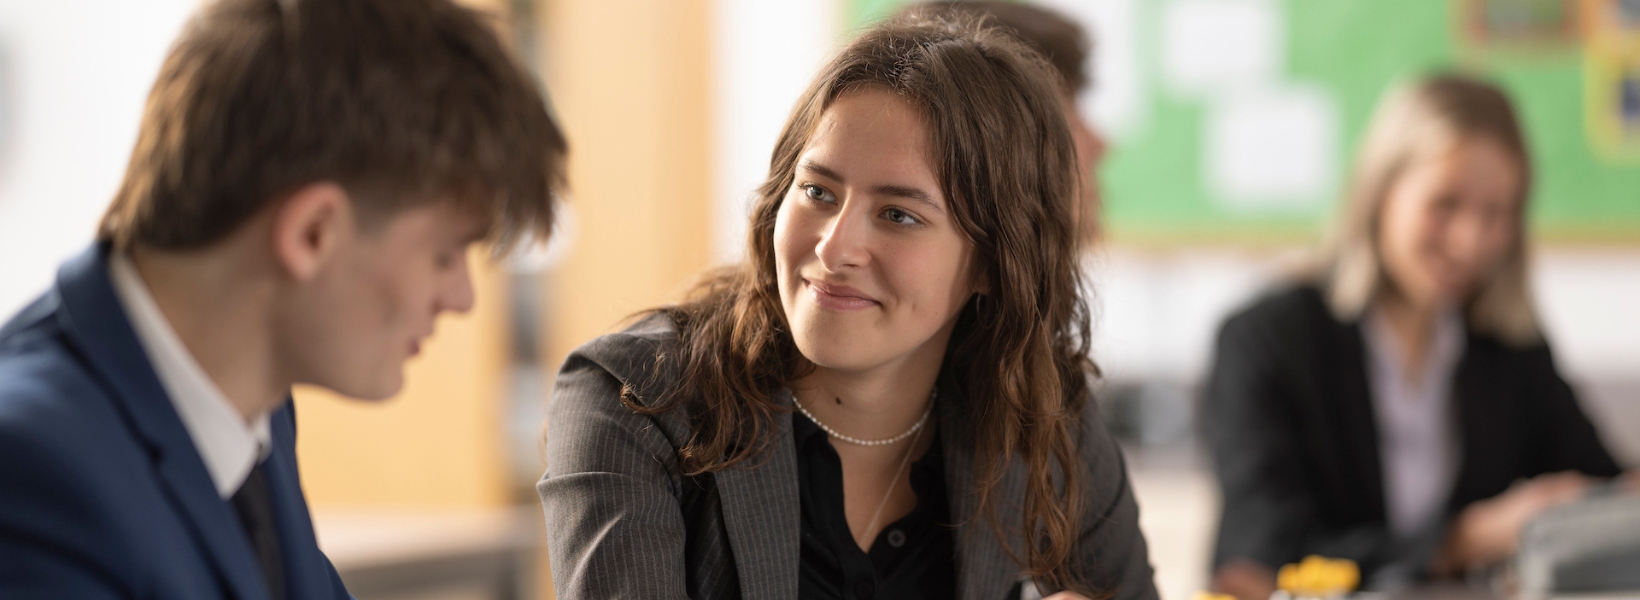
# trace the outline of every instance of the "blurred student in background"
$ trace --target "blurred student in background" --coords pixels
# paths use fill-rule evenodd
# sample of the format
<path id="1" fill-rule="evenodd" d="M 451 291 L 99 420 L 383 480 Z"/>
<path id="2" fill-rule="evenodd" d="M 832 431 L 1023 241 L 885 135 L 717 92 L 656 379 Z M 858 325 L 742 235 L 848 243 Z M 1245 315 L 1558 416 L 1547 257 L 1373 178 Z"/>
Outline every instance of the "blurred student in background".
<path id="1" fill-rule="evenodd" d="M 1100 232 L 1101 195 L 1097 169 L 1107 150 L 1106 140 L 1083 116 L 1077 105 L 1078 96 L 1090 85 L 1085 67 L 1090 57 L 1090 43 L 1084 29 L 1067 17 L 1054 11 L 1022 2 L 998 0 L 956 0 L 910 4 L 900 12 L 901 16 L 958 17 L 982 20 L 1006 30 L 1047 59 L 1059 76 L 1060 102 L 1076 148 L 1079 183 L 1078 227 L 1086 242 L 1096 241 Z"/>
<path id="2" fill-rule="evenodd" d="M 1534 315 L 1527 285 L 1524 217 L 1532 182 L 1531 159 L 1512 105 L 1500 89 L 1469 77 L 1437 74 L 1395 89 L 1382 102 L 1360 149 L 1336 230 L 1313 277 L 1268 296 L 1230 318 L 1221 329 L 1202 410 L 1203 427 L 1222 489 L 1223 509 L 1215 552 L 1215 587 L 1244 598 L 1264 600 L 1274 588 L 1274 569 L 1311 553 L 1355 560 L 1369 585 L 1390 587 L 1427 577 L 1455 576 L 1510 556 L 1524 522 L 1549 507 L 1575 499 L 1597 478 L 1614 476 L 1619 470 L 1557 371 Z"/>
<path id="3" fill-rule="evenodd" d="M 559 598 L 1009 598 L 1038 586 L 1060 598 L 1155 598 L 1153 579 L 1122 457 L 1094 413 L 1087 388 L 1088 312 L 1080 296 L 1077 158 L 1053 71 L 1040 57 L 1000 30 L 938 19 L 908 19 L 866 31 L 825 67 L 799 101 L 777 144 L 750 226 L 748 262 L 711 275 L 683 304 L 658 309 L 624 332 L 595 339 L 569 356 L 557 381 L 548 421 L 548 470 L 539 487 L 550 529 L 548 544 Z"/>
<path id="4" fill-rule="evenodd" d="M 470 245 L 549 232 L 565 144 L 534 83 L 480 15 L 445 0 L 218 0 L 193 19 L 169 53 L 149 98 L 125 178 L 97 231 L 95 243 L 60 268 L 55 285 L 0 330 L 0 596 L 35 598 L 346 599 L 341 580 L 316 543 L 296 465 L 292 385 L 309 383 L 358 398 L 386 399 L 402 387 L 402 366 L 446 311 L 465 312 L 475 301 L 466 263 Z"/>

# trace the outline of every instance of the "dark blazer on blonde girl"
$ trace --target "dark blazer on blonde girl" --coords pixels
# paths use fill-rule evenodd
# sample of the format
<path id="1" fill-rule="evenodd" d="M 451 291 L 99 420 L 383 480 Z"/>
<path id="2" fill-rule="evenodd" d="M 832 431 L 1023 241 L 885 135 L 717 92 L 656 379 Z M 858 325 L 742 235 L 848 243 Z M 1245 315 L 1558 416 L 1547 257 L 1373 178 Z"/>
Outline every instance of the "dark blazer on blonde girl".
<path id="1" fill-rule="evenodd" d="M 1224 493 L 1214 565 L 1236 558 L 1250 559 L 1274 568 L 1312 554 L 1351 559 L 1360 564 L 1364 582 L 1388 564 L 1425 561 L 1442 531 L 1432 530 L 1428 540 L 1397 540 L 1388 527 L 1379 439 L 1361 324 L 1335 320 L 1315 287 L 1300 286 L 1274 293 L 1228 319 L 1221 331 L 1201 413 L 1204 435 Z M 1453 376 L 1451 396 L 1459 468 L 1437 524 L 1443 526 L 1468 504 L 1503 493 L 1514 481 L 1556 471 L 1573 470 L 1596 476 L 1614 476 L 1620 471 L 1557 371 L 1546 343 L 1518 349 L 1471 329 Z"/>

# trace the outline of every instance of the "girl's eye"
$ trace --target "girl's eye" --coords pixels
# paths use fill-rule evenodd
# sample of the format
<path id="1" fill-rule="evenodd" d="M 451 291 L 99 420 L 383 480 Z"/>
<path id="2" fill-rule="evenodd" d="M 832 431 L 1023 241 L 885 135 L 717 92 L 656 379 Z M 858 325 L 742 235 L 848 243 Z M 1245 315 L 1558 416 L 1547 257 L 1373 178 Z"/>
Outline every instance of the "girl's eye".
<path id="1" fill-rule="evenodd" d="M 901 225 L 915 225 L 920 224 L 916 218 L 906 211 L 896 208 L 889 208 L 884 211 L 883 216 L 892 222 Z"/>
<path id="2" fill-rule="evenodd" d="M 826 190 L 817 185 L 809 184 L 805 184 L 801 186 L 807 198 L 811 200 L 822 202 L 830 202 L 829 195 Z"/>

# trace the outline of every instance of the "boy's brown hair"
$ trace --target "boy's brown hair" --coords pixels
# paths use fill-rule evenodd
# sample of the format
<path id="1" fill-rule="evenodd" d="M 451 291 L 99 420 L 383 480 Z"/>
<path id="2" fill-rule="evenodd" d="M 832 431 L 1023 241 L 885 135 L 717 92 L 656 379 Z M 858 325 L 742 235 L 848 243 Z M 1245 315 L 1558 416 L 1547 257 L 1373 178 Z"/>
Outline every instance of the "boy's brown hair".
<path id="1" fill-rule="evenodd" d="M 527 232 L 544 236 L 552 225 L 554 189 L 562 185 L 566 143 L 533 80 L 505 48 L 483 16 L 445 0 L 218 0 L 193 18 L 171 50 L 147 101 L 139 135 L 122 185 L 99 226 L 97 238 L 121 251 L 136 245 L 167 250 L 197 249 L 221 240 L 261 210 L 306 184 L 332 180 L 345 188 L 366 227 L 407 208 L 435 201 L 457 201 L 489 219 L 489 240 L 503 248 Z"/>

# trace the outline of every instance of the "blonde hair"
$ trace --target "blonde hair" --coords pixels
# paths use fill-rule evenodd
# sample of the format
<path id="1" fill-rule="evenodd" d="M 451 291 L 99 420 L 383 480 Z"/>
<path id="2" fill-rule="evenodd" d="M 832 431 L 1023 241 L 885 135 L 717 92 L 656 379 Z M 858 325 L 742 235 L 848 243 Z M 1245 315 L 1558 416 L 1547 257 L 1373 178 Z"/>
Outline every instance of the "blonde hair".
<path id="1" fill-rule="evenodd" d="M 1385 95 L 1371 121 L 1350 176 L 1339 215 L 1311 275 L 1320 284 L 1333 315 L 1344 322 L 1357 320 L 1373 298 L 1386 286 L 1386 277 L 1378 244 L 1379 226 L 1385 197 L 1414 160 L 1427 155 L 1430 149 L 1478 139 L 1496 142 L 1515 158 L 1521 175 L 1516 206 L 1523 217 L 1532 177 L 1530 157 L 1513 106 L 1503 91 L 1488 83 L 1462 75 L 1440 74 L 1397 85 Z M 1464 317 L 1470 330 L 1490 335 L 1509 345 L 1526 346 L 1542 339 L 1527 288 L 1526 243 L 1523 218 L 1518 218 L 1515 240 L 1499 266 L 1463 303 Z"/>

